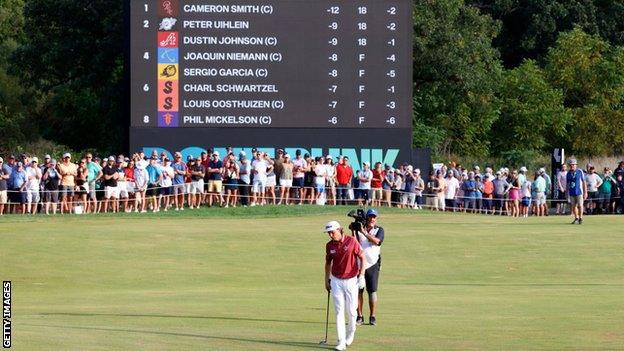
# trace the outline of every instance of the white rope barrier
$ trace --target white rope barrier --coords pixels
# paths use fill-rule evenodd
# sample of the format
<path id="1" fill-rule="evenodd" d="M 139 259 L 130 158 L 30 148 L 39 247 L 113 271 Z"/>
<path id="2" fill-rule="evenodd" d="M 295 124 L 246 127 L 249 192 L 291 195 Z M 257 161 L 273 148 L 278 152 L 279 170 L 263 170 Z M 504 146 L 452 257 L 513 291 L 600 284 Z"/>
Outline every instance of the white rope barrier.
<path id="1" fill-rule="evenodd" d="M 224 202 L 230 196 L 234 206 L 243 204 L 248 205 L 281 204 L 286 205 L 281 195 L 281 186 L 264 187 L 266 191 L 253 193 L 254 188 L 258 189 L 258 185 L 248 184 L 232 184 L 222 181 L 220 193 L 206 191 L 210 183 L 203 184 L 203 191 L 194 193 L 187 192 L 192 183 L 177 184 L 185 189 L 181 194 L 174 194 L 174 186 L 167 187 L 159 186 L 139 189 L 127 190 L 128 197 L 104 198 L 108 189 L 98 189 L 86 191 L 73 189 L 74 195 L 63 201 L 63 195 L 67 190 L 37 190 L 39 201 L 28 203 L 17 202 L 9 196 L 9 201 L 5 206 L 39 206 L 38 212 L 43 212 L 48 205 L 57 206 L 65 204 L 72 211 L 76 211 L 75 206 L 93 206 L 92 192 L 96 194 L 96 201 L 99 207 L 103 203 L 117 203 L 116 207 L 127 203 L 131 209 L 137 204 L 136 194 L 141 193 L 141 197 L 150 207 L 155 202 L 159 210 L 168 200 L 169 208 L 175 207 L 176 198 L 182 197 L 182 208 L 188 207 L 190 196 L 200 197 L 200 206 L 208 203 L 208 196 L 219 196 L 218 203 Z M 514 200 L 510 200 L 507 196 L 503 198 L 463 197 L 456 196 L 452 199 L 442 199 L 430 194 L 421 194 L 421 204 L 411 201 L 412 197 L 416 201 L 417 195 L 396 190 L 390 190 L 390 201 L 386 200 L 388 196 L 387 190 L 382 189 L 382 199 L 365 199 L 372 191 L 368 189 L 347 188 L 348 199 L 338 198 L 338 190 L 345 191 L 338 187 L 325 187 L 324 195 L 319 202 L 315 185 L 303 187 L 288 187 L 288 204 L 303 204 L 342 205 L 357 206 L 358 204 L 371 206 L 402 207 L 418 209 L 443 210 L 457 212 L 494 213 L 506 213 L 510 211 L 510 207 Z M 597 199 L 586 199 L 585 204 L 597 203 L 601 208 L 605 205 L 611 208 L 615 202 L 615 208 L 624 211 L 624 204 L 619 196 L 613 197 L 606 194 L 600 194 Z M 545 199 L 545 205 L 547 210 L 558 204 L 568 204 L 568 200 Z M 20 198 L 30 191 L 7 190 L 8 195 L 19 193 Z M 444 202 L 444 206 L 428 204 L 427 198 Z M 46 195 L 51 193 L 56 195 L 56 202 L 45 201 Z M 466 201 L 474 203 L 476 208 L 465 208 Z M 244 188 L 248 189 L 250 194 L 241 194 L 238 190 Z M 359 192 L 363 192 L 368 195 L 358 199 Z M 533 207 L 534 203 L 532 197 L 528 207 Z M 253 199 L 260 200 L 260 204 L 253 204 Z M 234 191 L 226 190 L 227 187 L 236 187 Z M 448 200 L 455 206 L 445 206 Z M 171 194 L 160 194 L 165 189 Z M 302 190 L 307 194 L 301 199 Z M 157 194 L 148 195 L 149 190 Z M 328 191 L 333 195 L 328 198 Z M 522 197 L 517 202 L 522 203 Z M 147 208 L 140 202 L 142 208 Z"/>

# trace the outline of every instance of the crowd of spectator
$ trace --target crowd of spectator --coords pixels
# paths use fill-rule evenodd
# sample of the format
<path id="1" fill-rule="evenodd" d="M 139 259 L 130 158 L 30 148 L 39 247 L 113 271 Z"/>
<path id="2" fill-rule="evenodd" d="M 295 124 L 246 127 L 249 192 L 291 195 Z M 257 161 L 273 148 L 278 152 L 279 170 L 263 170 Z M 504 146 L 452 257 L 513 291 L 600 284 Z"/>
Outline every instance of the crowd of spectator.
<path id="1" fill-rule="evenodd" d="M 170 160 L 166 153 L 153 152 L 149 157 L 140 152 L 128 157 L 123 155 L 98 158 L 89 153 L 76 160 L 67 152 L 59 162 L 46 154 L 42 161 L 31 155 L 10 156 L 6 163 L 0 157 L 0 213 L 31 214 L 81 213 L 182 211 L 207 206 L 231 207 L 244 206 L 316 204 L 329 205 L 390 206 L 415 209 L 428 208 L 439 211 L 454 211 L 522 217 L 569 213 L 567 202 L 566 165 L 557 171 L 553 180 L 543 167 L 530 174 L 526 167 L 515 169 L 501 168 L 495 172 L 491 167 L 466 169 L 452 162 L 423 175 L 419 169 L 404 163 L 395 168 L 378 162 L 372 165 L 365 161 L 360 167 L 352 167 L 347 156 L 310 157 L 299 150 L 292 156 L 279 149 L 274 157 L 254 148 L 249 156 L 243 151 L 236 154 L 228 147 L 222 158 L 218 151 L 208 150 L 195 157 L 191 154 L 184 159 L 177 151 Z M 587 186 L 586 213 L 622 213 L 624 208 L 624 160 L 612 171 L 606 167 L 600 175 L 591 164 L 587 165 L 584 176 Z"/>

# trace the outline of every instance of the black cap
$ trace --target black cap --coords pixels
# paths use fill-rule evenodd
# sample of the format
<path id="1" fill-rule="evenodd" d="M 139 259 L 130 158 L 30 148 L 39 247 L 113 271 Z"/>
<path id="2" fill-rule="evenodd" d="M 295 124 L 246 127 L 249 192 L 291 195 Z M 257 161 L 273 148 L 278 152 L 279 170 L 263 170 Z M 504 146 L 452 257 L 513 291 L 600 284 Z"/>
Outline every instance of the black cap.
<path id="1" fill-rule="evenodd" d="M 301 151 L 300 149 L 297 149 L 295 153 L 296 156 L 300 156 L 302 152 Z"/>

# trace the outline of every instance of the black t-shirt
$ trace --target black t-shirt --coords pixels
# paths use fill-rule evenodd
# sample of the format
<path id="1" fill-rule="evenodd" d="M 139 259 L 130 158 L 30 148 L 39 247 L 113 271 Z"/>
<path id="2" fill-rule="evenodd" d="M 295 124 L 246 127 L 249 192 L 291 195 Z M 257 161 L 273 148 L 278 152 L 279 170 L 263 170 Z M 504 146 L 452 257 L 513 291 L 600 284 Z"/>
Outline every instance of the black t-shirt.
<path id="1" fill-rule="evenodd" d="M 102 170 L 103 175 L 106 176 L 111 176 L 116 174 L 117 172 L 117 168 L 115 167 L 111 167 L 107 164 Z M 103 185 L 106 187 L 116 187 L 117 185 L 117 180 L 113 178 L 110 179 L 106 179 L 106 177 L 103 177 L 104 181 L 103 180 Z"/>
<path id="2" fill-rule="evenodd" d="M 60 179 L 61 181 L 60 176 L 56 169 L 52 168 L 46 168 L 46 169 L 43 174 L 47 174 L 46 180 L 44 182 L 44 188 L 47 190 L 57 190 L 59 189 Z"/>
<path id="3" fill-rule="evenodd" d="M 77 186 L 81 186 L 85 184 L 85 180 L 83 179 L 82 178 L 83 174 L 87 173 L 87 172 L 86 168 L 84 168 L 78 167 L 77 172 L 77 177 L 75 177 L 75 182 Z M 86 180 L 86 177 L 85 178 Z"/>
<path id="4" fill-rule="evenodd" d="M 220 159 L 219 161 L 210 161 L 209 164 L 209 168 L 214 169 L 219 169 L 223 168 L 223 163 Z M 221 172 L 216 172 L 214 173 L 209 173 L 209 179 L 212 180 L 222 180 L 222 176 Z"/>
<path id="5" fill-rule="evenodd" d="M 432 189 L 439 187 L 439 182 L 437 178 L 433 178 L 433 179 L 430 178 L 427 183 L 426 192 L 427 194 L 431 194 L 432 195 L 437 193 Z"/>
<path id="6" fill-rule="evenodd" d="M 205 173 L 205 169 L 203 165 L 199 164 L 198 166 L 197 164 L 191 167 L 191 171 L 192 173 L 199 172 Z M 192 181 L 198 181 L 204 178 L 202 177 L 204 176 L 199 176 L 194 174 L 191 177 Z"/>

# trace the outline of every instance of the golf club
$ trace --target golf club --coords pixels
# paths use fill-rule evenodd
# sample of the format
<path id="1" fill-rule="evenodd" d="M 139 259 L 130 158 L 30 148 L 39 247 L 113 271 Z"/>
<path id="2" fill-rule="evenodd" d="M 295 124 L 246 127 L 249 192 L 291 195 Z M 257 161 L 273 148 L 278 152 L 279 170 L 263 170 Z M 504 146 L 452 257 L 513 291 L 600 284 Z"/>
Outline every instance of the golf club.
<path id="1" fill-rule="evenodd" d="M 320 341 L 319 344 L 327 344 L 328 330 L 328 325 L 329 311 L 329 307 L 330 293 L 328 290 L 327 294 L 327 298 L 326 317 L 325 332 L 325 336 L 324 340 Z"/>

